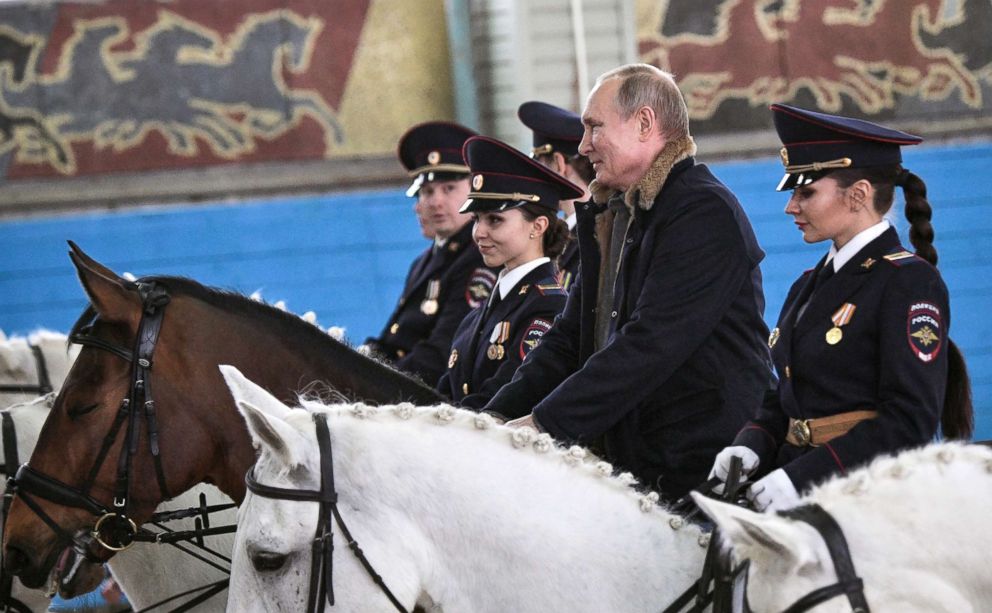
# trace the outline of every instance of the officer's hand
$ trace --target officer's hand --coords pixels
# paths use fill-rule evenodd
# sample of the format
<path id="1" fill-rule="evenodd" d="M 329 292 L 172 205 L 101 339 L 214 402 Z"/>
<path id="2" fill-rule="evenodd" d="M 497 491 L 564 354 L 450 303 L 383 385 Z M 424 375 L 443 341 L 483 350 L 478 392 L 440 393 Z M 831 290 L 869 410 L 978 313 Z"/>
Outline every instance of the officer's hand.
<path id="1" fill-rule="evenodd" d="M 793 483 L 783 469 L 777 469 L 750 486 L 747 492 L 747 498 L 756 510 L 762 512 L 770 512 L 793 507 L 798 503 L 800 496 Z"/>
<path id="2" fill-rule="evenodd" d="M 538 429 L 533 419 L 532 413 L 529 415 L 506 422 L 505 425 L 509 427 L 516 428 L 527 426 L 535 429 L 536 430 Z"/>
<path id="3" fill-rule="evenodd" d="M 717 494 L 722 494 L 727 478 L 731 459 L 738 456 L 741 460 L 743 473 L 745 476 L 751 474 L 758 468 L 759 458 L 755 452 L 746 446 L 731 446 L 724 449 L 716 456 L 714 464 L 709 474 L 709 479 L 715 477 L 719 478 L 722 483 L 714 488 L 713 492 Z"/>

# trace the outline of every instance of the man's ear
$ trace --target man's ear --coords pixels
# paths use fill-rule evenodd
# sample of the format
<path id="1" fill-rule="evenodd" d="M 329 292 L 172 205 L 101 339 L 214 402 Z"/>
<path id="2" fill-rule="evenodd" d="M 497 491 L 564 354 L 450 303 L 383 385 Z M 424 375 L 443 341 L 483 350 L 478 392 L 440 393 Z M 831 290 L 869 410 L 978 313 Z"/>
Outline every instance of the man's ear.
<path id="1" fill-rule="evenodd" d="M 639 138 L 643 142 L 650 140 L 658 130 L 657 119 L 654 109 L 646 105 L 639 108 L 635 113 L 637 124 Z"/>

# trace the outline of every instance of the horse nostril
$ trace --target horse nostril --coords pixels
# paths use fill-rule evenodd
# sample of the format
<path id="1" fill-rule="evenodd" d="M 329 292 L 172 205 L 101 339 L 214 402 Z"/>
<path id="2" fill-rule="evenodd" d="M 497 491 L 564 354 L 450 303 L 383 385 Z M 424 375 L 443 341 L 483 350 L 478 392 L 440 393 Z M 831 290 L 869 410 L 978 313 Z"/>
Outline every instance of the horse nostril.
<path id="1" fill-rule="evenodd" d="M 250 558 L 254 567 L 258 571 L 274 571 L 280 569 L 285 563 L 288 556 L 285 554 L 267 551 L 255 551 L 250 553 Z"/>
<path id="2" fill-rule="evenodd" d="M 3 569 L 12 574 L 17 575 L 26 569 L 29 564 L 29 559 L 25 553 L 15 547 L 7 547 L 3 557 Z"/>

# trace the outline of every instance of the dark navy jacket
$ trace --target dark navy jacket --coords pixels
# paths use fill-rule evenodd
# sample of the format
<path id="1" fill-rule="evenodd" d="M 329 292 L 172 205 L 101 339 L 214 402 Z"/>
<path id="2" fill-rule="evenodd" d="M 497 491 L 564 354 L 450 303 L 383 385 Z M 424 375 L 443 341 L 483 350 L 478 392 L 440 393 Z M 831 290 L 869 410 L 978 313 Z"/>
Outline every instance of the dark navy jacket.
<path id="1" fill-rule="evenodd" d="M 532 412 L 538 425 L 560 440 L 590 444 L 601 438 L 608 458 L 672 501 L 704 481 L 716 455 L 750 417 L 774 382 L 766 342 L 767 328 L 762 319 L 764 302 L 758 265 L 763 256 L 747 218 L 733 194 L 702 165 L 696 165 L 691 156 L 658 173 L 659 159 L 629 197 L 636 205 L 615 291 L 614 328 L 605 347 L 594 353 L 595 312 L 601 255 L 593 226 L 604 207 L 590 203 L 577 206 L 581 275 L 570 291 L 566 309 L 548 335 L 485 409 L 512 419 Z M 650 177 L 661 177 L 651 186 Z"/>
<path id="2" fill-rule="evenodd" d="M 488 310 L 484 307 L 474 309 L 463 321 L 456 332 L 446 372 L 438 384 L 438 390 L 462 407 L 478 409 L 485 405 L 501 386 L 510 380 L 524 358 L 541 340 L 565 305 L 567 294 L 557 281 L 557 270 L 551 262 L 546 262 L 526 274 L 501 301 Z M 498 352 L 489 351 L 494 330 L 502 322 L 509 338 L 501 344 L 502 350 Z"/>
<path id="3" fill-rule="evenodd" d="M 797 324 L 797 312 L 810 296 L 816 272 L 823 268 L 825 257 L 792 286 L 769 343 L 780 380 L 777 393 L 769 395 L 758 415 L 741 431 L 735 442 L 755 450 L 760 458 L 759 471 L 763 474 L 782 466 L 800 492 L 836 473 L 843 473 L 879 455 L 930 442 L 935 435 L 943 405 L 947 374 L 947 337 L 950 320 L 947 290 L 937 270 L 924 260 L 905 251 L 892 227 L 866 246 L 814 292 Z M 878 417 L 861 422 L 849 432 L 819 447 L 798 447 L 785 443 L 789 418 L 806 419 L 865 409 L 879 411 Z M 827 332 L 836 325 L 833 318 L 845 304 L 855 305 L 849 322 L 841 326 L 842 337 L 835 345 L 827 342 Z"/>
<path id="4" fill-rule="evenodd" d="M 496 277 L 495 271 L 484 266 L 481 255 L 472 239 L 472 223 L 467 223 L 464 228 L 450 238 L 441 251 L 432 255 L 432 247 L 427 249 L 413 263 L 407 276 L 404 289 L 397 306 L 379 337 L 365 342 L 393 362 L 397 368 L 417 375 L 430 385 L 435 385 L 444 371 L 455 330 L 471 309 L 487 302 Z M 436 311 L 425 301 L 432 281 L 439 281 Z"/>

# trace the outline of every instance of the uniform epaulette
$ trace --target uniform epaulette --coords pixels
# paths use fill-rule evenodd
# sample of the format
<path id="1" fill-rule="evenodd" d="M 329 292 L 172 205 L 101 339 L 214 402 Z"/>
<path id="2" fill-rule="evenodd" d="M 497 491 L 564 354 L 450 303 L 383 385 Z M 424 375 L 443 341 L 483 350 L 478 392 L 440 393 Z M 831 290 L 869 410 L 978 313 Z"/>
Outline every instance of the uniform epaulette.
<path id="1" fill-rule="evenodd" d="M 885 260 L 898 267 L 907 264 L 919 261 L 924 261 L 923 259 L 911 252 L 904 250 L 900 250 L 883 256 Z"/>
<path id="2" fill-rule="evenodd" d="M 533 286 L 539 291 L 541 295 L 560 295 L 567 296 L 567 292 L 559 283 L 552 279 L 546 279 L 544 283 L 538 283 Z"/>

